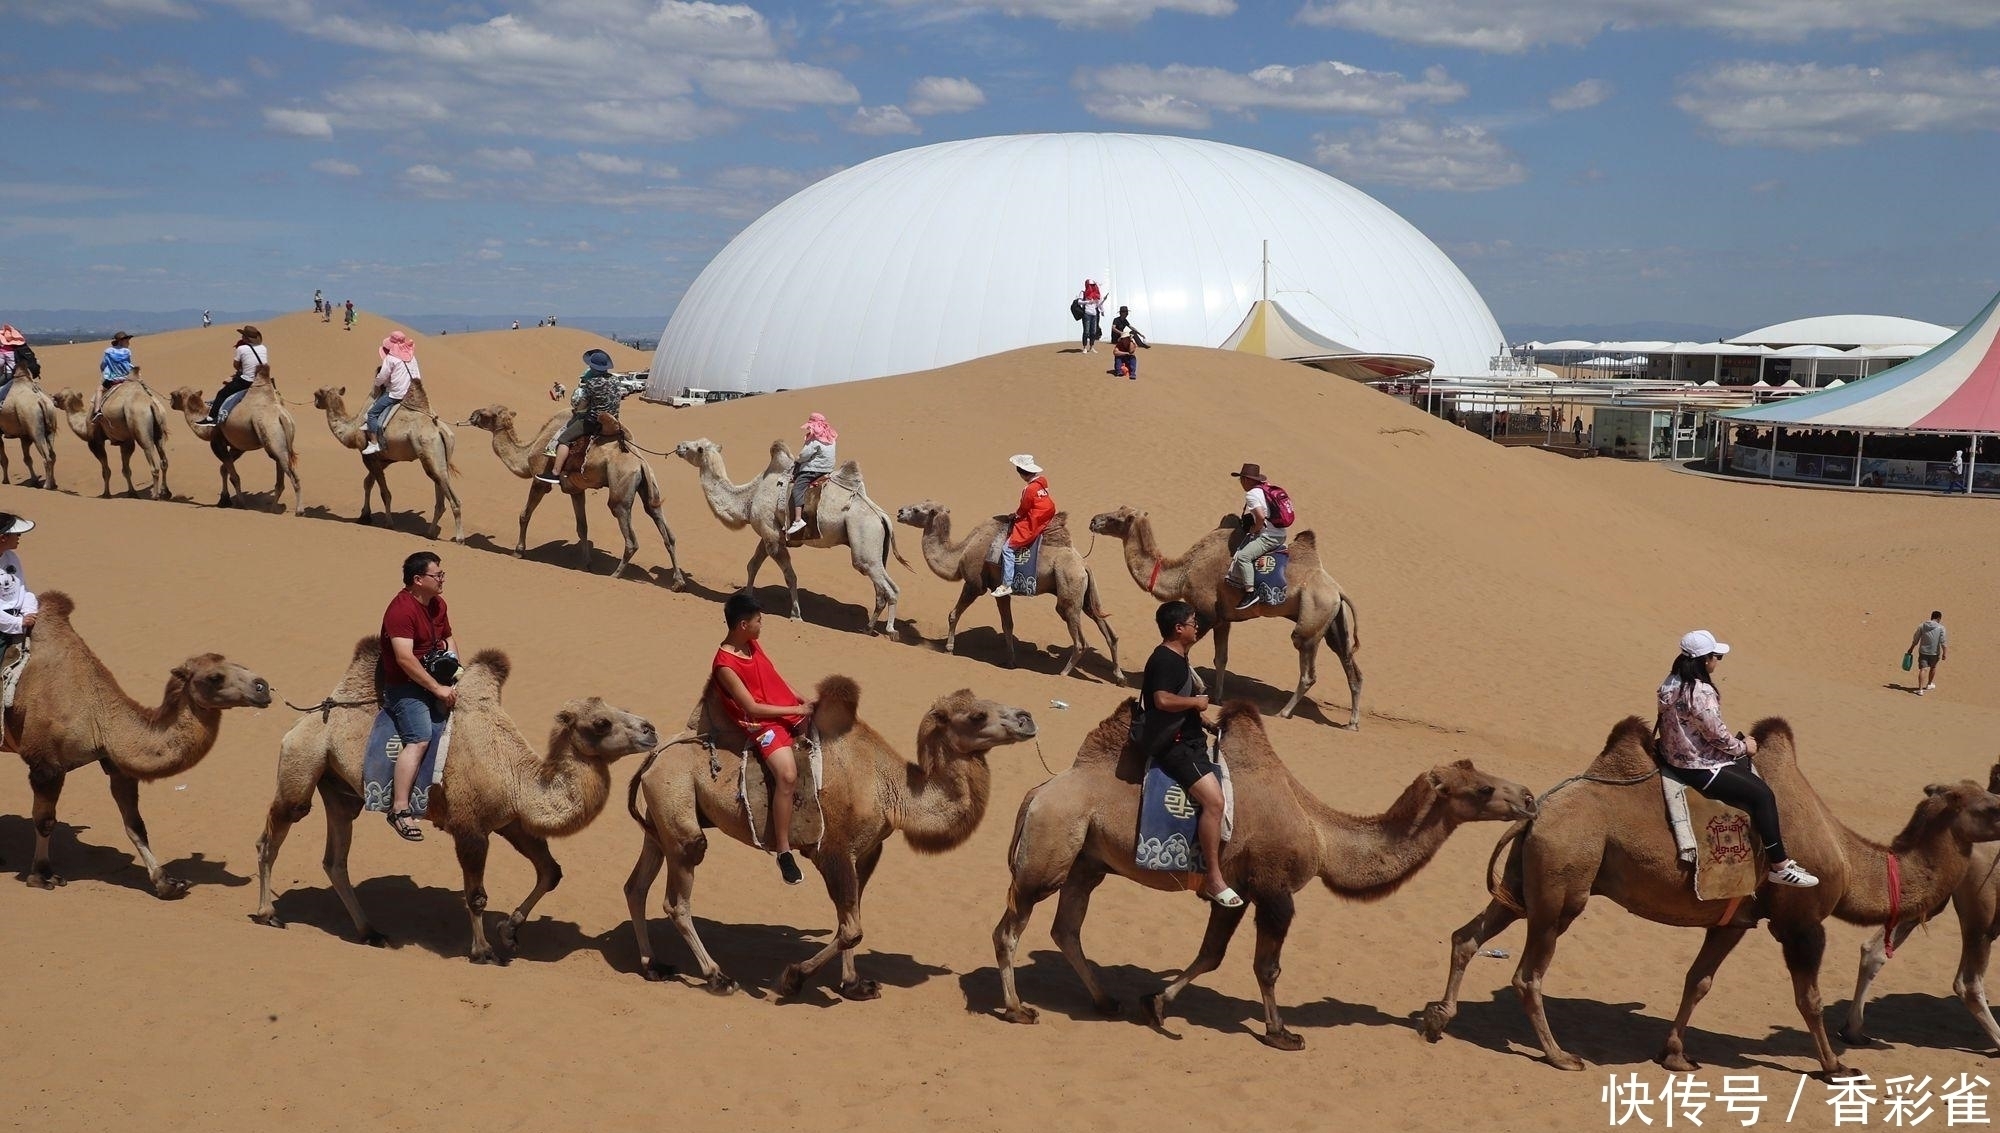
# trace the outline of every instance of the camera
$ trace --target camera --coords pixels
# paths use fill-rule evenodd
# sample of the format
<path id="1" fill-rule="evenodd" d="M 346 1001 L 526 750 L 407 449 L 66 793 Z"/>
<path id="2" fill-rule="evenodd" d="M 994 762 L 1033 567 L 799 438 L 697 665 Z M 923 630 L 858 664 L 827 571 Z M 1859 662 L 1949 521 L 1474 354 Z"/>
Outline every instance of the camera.
<path id="1" fill-rule="evenodd" d="M 462 672 L 462 666 L 456 653 L 448 650 L 440 650 L 429 654 L 422 660 L 422 666 L 427 674 L 440 684 L 447 686 L 455 686 Z"/>

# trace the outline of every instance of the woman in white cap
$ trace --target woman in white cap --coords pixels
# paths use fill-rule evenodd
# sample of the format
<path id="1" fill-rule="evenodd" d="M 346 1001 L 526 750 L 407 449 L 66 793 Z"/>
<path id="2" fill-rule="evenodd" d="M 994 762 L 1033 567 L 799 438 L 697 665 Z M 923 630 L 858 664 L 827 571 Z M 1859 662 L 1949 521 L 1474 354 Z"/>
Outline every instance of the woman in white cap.
<path id="1" fill-rule="evenodd" d="M 993 597 L 1011 597 L 1015 570 L 1015 552 L 1032 544 L 1039 538 L 1056 513 L 1056 507 L 1050 494 L 1044 471 L 1029 453 L 1010 456 L 1010 462 L 1025 484 L 1001 555 L 1002 581 L 991 593 Z"/>
<path id="2" fill-rule="evenodd" d="M 414 356 L 414 342 L 405 332 L 398 330 L 385 337 L 380 346 L 381 360 L 371 390 L 373 399 L 364 421 L 364 432 L 367 441 L 361 455 L 370 456 L 380 452 L 380 434 L 387 415 L 408 396 L 414 382 L 421 381 L 421 375 Z"/>
<path id="3" fill-rule="evenodd" d="M 38 601 L 26 584 L 22 563 L 17 553 L 20 536 L 35 527 L 34 522 L 9 513 L 0 512 L 0 654 L 25 639 L 35 623 L 38 611 Z"/>
<path id="4" fill-rule="evenodd" d="M 1713 669 L 1730 648 L 1704 628 L 1685 633 L 1672 668 L 1658 692 L 1657 739 L 1662 771 L 1714 801 L 1747 811 L 1770 864 L 1767 880 L 1775 884 L 1806 889 L 1820 883 L 1785 852 L 1776 801 L 1770 787 L 1754 773 L 1747 760 L 1757 752 L 1756 739 L 1731 732 L 1721 717 L 1719 693 L 1712 681 Z"/>

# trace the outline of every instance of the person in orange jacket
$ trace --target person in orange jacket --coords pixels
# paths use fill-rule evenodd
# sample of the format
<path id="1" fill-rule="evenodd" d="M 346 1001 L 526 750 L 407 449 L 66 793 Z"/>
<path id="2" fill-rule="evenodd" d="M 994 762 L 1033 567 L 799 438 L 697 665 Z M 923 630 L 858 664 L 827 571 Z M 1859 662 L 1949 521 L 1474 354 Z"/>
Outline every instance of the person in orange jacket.
<path id="1" fill-rule="evenodd" d="M 1010 462 L 1025 483 L 1016 512 L 1001 555 L 1002 581 L 991 593 L 996 598 L 1013 596 L 1014 552 L 1032 544 L 1039 538 L 1056 513 L 1056 506 L 1050 494 L 1045 472 L 1028 453 L 1010 457 Z"/>

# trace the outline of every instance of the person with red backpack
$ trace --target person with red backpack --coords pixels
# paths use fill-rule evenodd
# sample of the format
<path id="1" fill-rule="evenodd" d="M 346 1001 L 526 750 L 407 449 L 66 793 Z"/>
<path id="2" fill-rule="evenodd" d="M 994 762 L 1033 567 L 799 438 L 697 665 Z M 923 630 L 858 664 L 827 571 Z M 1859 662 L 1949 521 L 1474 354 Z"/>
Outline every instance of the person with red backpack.
<path id="1" fill-rule="evenodd" d="M 1263 556 L 1282 549 L 1286 541 L 1285 532 L 1296 519 L 1289 498 L 1282 488 L 1270 483 L 1258 464 L 1246 463 L 1234 474 L 1245 494 L 1241 519 L 1243 530 L 1242 542 L 1234 552 L 1228 576 L 1230 582 L 1245 592 L 1235 609 L 1239 611 L 1249 610 L 1260 602 L 1254 575 L 1254 562 Z"/>

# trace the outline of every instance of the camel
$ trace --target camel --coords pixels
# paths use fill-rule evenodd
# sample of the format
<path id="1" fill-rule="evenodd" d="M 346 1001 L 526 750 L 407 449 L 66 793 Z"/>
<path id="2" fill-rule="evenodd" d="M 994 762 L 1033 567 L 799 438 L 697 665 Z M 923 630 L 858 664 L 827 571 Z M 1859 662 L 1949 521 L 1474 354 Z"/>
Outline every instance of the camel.
<path id="1" fill-rule="evenodd" d="M 209 444 L 220 463 L 222 487 L 217 507 L 232 507 L 234 495 L 240 495 L 243 489 L 236 467 L 239 456 L 260 449 L 272 458 L 277 472 L 273 496 L 274 509 L 282 510 L 282 493 L 288 477 L 294 494 L 293 514 L 302 514 L 301 486 L 297 471 L 296 424 L 278 392 L 273 380 L 267 375 L 256 379 L 221 427 L 199 423 L 209 410 L 202 393 L 184 386 L 170 394 L 172 408 L 182 411 L 193 434 Z"/>
<path id="2" fill-rule="evenodd" d="M 1767 885 L 1741 903 L 1697 899 L 1666 822 L 1647 722 L 1631 716 L 1614 727 L 1588 775 L 1542 797 L 1539 817 L 1511 829 L 1497 844 L 1489 864 L 1490 904 L 1453 934 L 1450 972 L 1444 998 L 1426 1006 L 1422 1033 L 1436 1043 L 1454 1016 L 1465 968 L 1480 946 L 1521 917 L 1528 919 L 1528 935 L 1513 981 L 1549 1062 L 1561 1070 L 1583 1070 L 1583 1061 L 1559 1047 L 1546 1020 L 1541 986 L 1557 942 L 1594 894 L 1604 894 L 1636 915 L 1661 924 L 1705 928 L 1704 942 L 1686 975 L 1683 996 L 1659 1061 L 1672 1072 L 1698 1069 L 1685 1052 L 1684 1031 L 1722 962 L 1758 919 L 1767 919 L 1791 973 L 1795 1002 L 1811 1035 L 1824 1073 L 1835 1078 L 1853 1074 L 1837 1060 L 1826 1034 L 1818 982 L 1828 916 L 1854 924 L 1879 924 L 1939 907 L 1966 874 L 1973 843 L 2000 839 L 2000 799 L 1970 781 L 1929 787 L 1904 828 L 1887 848 L 1852 833 L 1832 814 L 1799 770 L 1794 732 L 1776 717 L 1757 723 L 1755 767 L 1776 794 L 1787 850 L 1821 878 L 1817 888 L 1795 889 Z M 1490 875 L 1504 852 L 1504 876 Z M 1900 874 L 1900 890 L 1892 891 L 1890 878 Z"/>
<path id="3" fill-rule="evenodd" d="M 1122 540 L 1125 562 L 1133 579 L 1158 601 L 1189 601 L 1215 634 L 1214 698 L 1221 699 L 1226 681 L 1229 632 L 1232 622 L 1278 616 L 1295 622 L 1291 640 L 1299 656 L 1299 684 L 1278 715 L 1288 718 L 1316 681 L 1317 649 L 1324 639 L 1341 662 L 1350 689 L 1350 720 L 1344 728 L 1358 731 L 1362 675 L 1355 656 L 1359 649 L 1357 615 L 1353 600 L 1325 569 L 1312 530 L 1300 531 L 1290 537 L 1287 597 L 1283 606 L 1258 605 L 1240 612 L 1234 608 L 1241 592 L 1227 581 L 1233 523 L 1201 537 L 1182 557 L 1169 559 L 1159 548 L 1147 512 L 1125 507 L 1092 517 L 1090 531 Z"/>
<path id="4" fill-rule="evenodd" d="M 673 589 L 684 587 L 687 577 L 678 565 L 675 540 L 663 515 L 660 483 L 649 463 L 639 454 L 614 445 L 592 446 L 581 473 L 567 478 L 560 487 L 572 499 L 582 560 L 587 566 L 592 552 L 585 512 L 586 492 L 608 488 L 608 507 L 617 519 L 624 537 L 624 553 L 611 577 L 621 577 L 639 547 L 631 516 L 635 501 L 655 523 L 669 554 Z M 530 482 L 529 494 L 521 516 L 515 556 L 524 556 L 530 517 L 552 487 L 533 478 L 534 464 L 570 415 L 560 412 L 543 425 L 531 441 L 524 442 L 515 432 L 515 412 L 498 404 L 474 411 L 465 424 L 491 432 L 493 452 L 511 473 Z"/>
<path id="5" fill-rule="evenodd" d="M 1995 938 L 2000 936 L 2000 847 L 1985 844 L 1974 846 L 1966 874 L 1950 896 L 1960 927 L 1961 957 L 1952 988 L 1985 1032 L 1991 1045 L 2000 1048 L 2000 1032 L 1987 999 L 1984 980 Z M 1871 1043 L 1864 1030 L 1864 1008 L 1873 980 L 1890 957 L 1884 946 L 1891 930 L 1886 926 L 1863 944 L 1856 988 L 1840 1037 L 1849 1047 Z M 1893 946 L 1900 948 L 1911 933 L 1942 909 L 1926 909 L 1898 920 L 1893 931 Z M 2000 763 L 1989 772 L 1988 790 L 2000 795 Z"/>
<path id="6" fill-rule="evenodd" d="M 392 415 L 382 435 L 379 454 L 362 456 L 365 471 L 360 522 L 369 523 L 372 516 L 370 504 L 373 491 L 380 488 L 384 518 L 393 512 L 385 471 L 391 463 L 416 461 L 435 484 L 435 500 L 432 527 L 434 539 L 442 536 L 441 521 L 447 502 L 454 517 L 454 543 L 464 542 L 460 502 L 450 478 L 457 471 L 452 462 L 455 448 L 455 435 L 452 426 L 439 420 L 431 411 L 421 382 L 415 382 L 401 408 Z M 344 401 L 345 387 L 322 387 L 314 392 L 313 405 L 325 411 L 329 429 L 342 446 L 359 451 L 368 443 L 363 431 L 365 413 L 348 417 Z"/>
<path id="7" fill-rule="evenodd" d="M 118 384 L 108 395 L 100 415 L 93 421 L 88 410 L 89 400 L 80 391 L 64 390 L 55 395 L 55 404 L 65 413 L 71 430 L 99 460 L 103 477 L 102 498 L 111 497 L 111 474 L 106 445 L 116 446 L 121 455 L 123 474 L 131 494 L 138 493 L 131 472 L 131 460 L 135 447 L 143 452 L 153 472 L 148 495 L 157 500 L 171 497 L 167 482 L 168 456 L 165 442 L 168 406 L 158 395 L 138 381 L 127 381 Z"/>
<path id="8" fill-rule="evenodd" d="M 56 825 L 56 807 L 68 773 L 95 762 L 105 770 L 128 837 L 147 871 L 156 896 L 168 900 L 184 896 L 189 883 L 169 875 L 153 854 L 138 803 L 140 784 L 187 772 L 209 753 L 218 735 L 221 711 L 241 707 L 265 708 L 273 700 L 269 683 L 246 668 L 214 653 L 191 656 L 171 670 L 160 705 L 151 709 L 132 700 L 72 626 L 73 600 L 62 591 L 41 594 L 38 620 L 31 633 L 31 657 L 23 669 L 13 706 L 4 714 L 6 748 L 22 755 L 34 797 L 35 847 L 27 884 L 47 890 L 67 884 L 52 868 L 50 841 Z"/>
<path id="9" fill-rule="evenodd" d="M 961 582 L 961 595 L 948 620 L 945 652 L 954 652 L 957 623 L 967 608 L 998 583 L 997 566 L 993 580 L 988 580 L 987 552 L 1010 520 L 992 518 L 976 526 L 960 544 L 952 545 L 950 509 L 928 500 L 899 509 L 897 521 L 923 530 L 922 554 L 930 569 L 943 580 Z M 1060 674 L 1068 677 L 1085 651 L 1081 621 L 1087 613 L 1106 640 L 1113 672 L 1125 680 L 1118 662 L 1117 637 L 1102 609 L 1097 589 L 1082 557 L 1063 533 L 1062 541 L 1045 537 L 1036 572 L 1036 594 L 1055 593 L 1057 610 L 1072 633 L 1072 651 Z M 1016 664 L 1016 644 L 1010 598 L 997 598 L 1009 668 Z M 1058 513 L 1056 524 L 1065 517 Z"/>
<path id="10" fill-rule="evenodd" d="M 525 901 L 495 929 L 503 949 L 513 951 L 518 931 L 540 899 L 562 881 L 562 870 L 549 851 L 549 839 L 577 834 L 604 809 L 611 790 L 610 762 L 626 755 L 653 749 L 658 737 L 649 721 L 594 698 L 568 700 L 554 718 L 545 755 L 535 751 L 499 702 L 511 665 L 503 652 L 483 649 L 462 672 L 443 782 L 431 792 L 426 819 L 453 837 L 464 880 L 464 899 L 471 923 L 471 960 L 478 965 L 500 959 L 486 935 L 484 874 L 490 835 L 496 832 L 534 865 L 537 880 Z M 282 928 L 271 891 L 271 869 L 290 828 L 309 813 L 316 788 L 328 813 L 325 871 L 365 944 L 385 947 L 388 939 L 370 925 L 347 874 L 353 823 L 363 810 L 363 753 L 378 710 L 376 680 L 381 641 L 373 635 L 358 642 L 347 671 L 324 709 L 309 711 L 280 740 L 277 788 L 258 847 L 260 903 L 251 920 Z"/>
<path id="11" fill-rule="evenodd" d="M 831 676 L 819 682 L 814 722 L 824 755 L 820 805 L 825 828 L 816 846 L 794 841 L 797 853 L 815 862 L 838 914 L 835 938 L 813 957 L 784 969 L 777 988 L 782 996 L 796 995 L 805 980 L 838 953 L 841 971 L 838 993 L 849 1001 L 878 998 L 879 984 L 858 977 L 854 956 L 863 936 L 859 905 L 888 838 L 899 830 L 917 853 L 942 853 L 968 841 L 984 817 L 991 787 L 987 751 L 1034 738 L 1037 727 L 1028 711 L 995 703 L 964 688 L 936 699 L 918 723 L 916 765 L 910 764 L 857 715 L 859 688 L 849 677 Z M 712 775 L 709 752 L 683 742 L 650 756 L 629 787 L 628 810 L 645 833 L 640 853 L 624 890 L 646 980 L 667 979 L 672 970 L 656 961 L 644 911 L 645 900 L 664 862 L 668 871 L 664 908 L 694 956 L 709 991 L 728 995 L 738 987 L 707 952 L 696 931 L 690 907 L 695 871 L 707 851 L 709 827 L 742 843 L 754 845 L 735 793 L 734 771 Z M 742 749 L 741 733 L 724 725 L 725 734 L 709 738 Z"/>
<path id="12" fill-rule="evenodd" d="M 739 485 L 730 481 L 719 444 L 703 438 L 678 444 L 673 452 L 697 469 L 704 497 L 716 517 L 731 531 L 751 527 L 760 540 L 748 563 L 746 587 L 754 588 L 757 573 L 767 557 L 778 561 L 791 598 L 793 621 L 803 617 L 789 543 L 781 530 L 789 517 L 788 494 L 794 458 L 782 442 L 773 442 L 766 469 L 754 480 Z M 831 548 L 844 545 L 850 548 L 853 569 L 869 578 L 875 592 L 870 624 L 871 633 L 879 623 L 883 633 L 893 636 L 899 588 L 888 573 L 889 556 L 913 570 L 896 547 L 892 524 L 887 513 L 868 496 L 856 463 L 849 461 L 827 479 L 817 510 L 817 531 L 796 545 Z"/>
<path id="13" fill-rule="evenodd" d="M 10 383 L 5 400 L 0 402 L 0 484 L 12 484 L 4 443 L 7 438 L 18 439 L 28 476 L 26 483 L 32 485 L 36 482 L 33 454 L 38 451 L 43 461 L 42 487 L 56 489 L 54 440 L 58 421 L 55 402 L 41 387 L 38 381 L 22 372 Z"/>
<path id="14" fill-rule="evenodd" d="M 1294 894 L 1316 878 L 1340 897 L 1371 902 L 1391 895 L 1426 865 L 1460 823 L 1513 820 L 1534 815 L 1532 793 L 1520 785 L 1479 772 L 1468 759 L 1435 767 L 1418 776 L 1382 815 L 1347 815 L 1320 802 L 1294 778 L 1276 754 L 1254 706 L 1239 700 L 1223 706 L 1220 717 L 1222 751 L 1234 781 L 1234 836 L 1223 847 L 1223 873 L 1246 904 L 1235 908 L 1212 907 L 1199 955 L 1172 983 L 1143 1002 L 1147 1019 L 1160 1028 L 1174 998 L 1196 979 L 1216 968 L 1249 907 L 1255 906 L 1257 938 L 1253 965 L 1263 998 L 1265 1029 L 1258 1040 L 1281 1051 L 1301 1050 L 1306 1041 L 1282 1024 L 1275 995 L 1282 949 L 1294 915 Z M 1130 741 L 1133 701 L 1126 701 L 1087 735 L 1071 767 L 1030 791 L 1021 803 L 1008 856 L 1012 876 L 1007 907 L 992 933 L 1005 1002 L 1000 1017 L 1015 1023 L 1036 1023 L 1038 1011 L 1022 1002 L 1015 987 L 1015 951 L 1037 902 L 1060 892 L 1052 936 L 1102 1015 L 1117 1015 L 1121 1005 L 1103 991 L 1081 947 L 1081 931 L 1092 893 L 1107 876 L 1117 874 L 1159 891 L 1182 891 L 1184 874 L 1139 869 L 1134 863 L 1145 758 Z"/>

